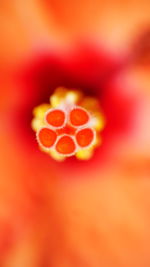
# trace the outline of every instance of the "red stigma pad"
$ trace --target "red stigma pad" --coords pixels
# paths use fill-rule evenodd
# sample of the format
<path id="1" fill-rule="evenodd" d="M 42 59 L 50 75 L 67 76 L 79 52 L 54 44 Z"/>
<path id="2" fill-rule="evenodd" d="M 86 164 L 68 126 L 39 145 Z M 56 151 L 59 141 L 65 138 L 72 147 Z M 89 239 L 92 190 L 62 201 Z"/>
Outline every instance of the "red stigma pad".
<path id="1" fill-rule="evenodd" d="M 89 121 L 89 116 L 86 110 L 77 107 L 77 108 L 72 109 L 70 113 L 70 121 L 73 126 L 78 127 L 76 126 L 81 126 L 85 124 Z"/>
<path id="2" fill-rule="evenodd" d="M 49 148 L 53 146 L 55 142 L 57 137 L 56 133 L 52 130 L 48 128 L 42 128 L 38 133 L 38 137 L 39 141 L 43 147 L 44 146 L 45 148 Z"/>
<path id="3" fill-rule="evenodd" d="M 76 134 L 76 138 L 77 142 L 80 147 L 86 147 L 88 146 L 93 142 L 94 138 L 94 133 L 92 129 L 88 128 L 86 128 L 79 130 Z"/>
<path id="4" fill-rule="evenodd" d="M 50 110 L 46 115 L 46 120 L 48 124 L 54 127 L 62 127 L 65 121 L 65 112 L 63 110 L 57 109 L 52 109 L 54 110 Z"/>
<path id="5" fill-rule="evenodd" d="M 72 137 L 67 135 L 65 135 L 61 137 L 60 138 L 57 143 L 56 146 L 56 151 L 64 155 L 67 155 L 75 153 L 76 147 L 76 146 Z"/>

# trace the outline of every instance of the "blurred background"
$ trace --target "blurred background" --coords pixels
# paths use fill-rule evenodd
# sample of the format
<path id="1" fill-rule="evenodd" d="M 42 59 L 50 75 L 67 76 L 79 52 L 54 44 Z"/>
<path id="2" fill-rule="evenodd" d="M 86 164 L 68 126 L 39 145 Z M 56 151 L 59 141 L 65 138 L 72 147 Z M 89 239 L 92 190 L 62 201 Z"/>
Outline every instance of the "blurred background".
<path id="1" fill-rule="evenodd" d="M 0 166 L 0 267 L 135 267 L 150 267 L 150 110 L 150 0 L 27 0 L 0 0 L 0 7 Z M 92 159 L 88 161 L 78 161 L 73 158 L 63 163 L 57 162 L 40 151 L 36 143 L 35 134 L 31 129 L 32 111 L 34 107 L 47 101 L 57 86 L 67 86 L 68 84 L 96 97 L 104 108 L 108 123 L 104 132 L 104 145 L 96 151 Z"/>

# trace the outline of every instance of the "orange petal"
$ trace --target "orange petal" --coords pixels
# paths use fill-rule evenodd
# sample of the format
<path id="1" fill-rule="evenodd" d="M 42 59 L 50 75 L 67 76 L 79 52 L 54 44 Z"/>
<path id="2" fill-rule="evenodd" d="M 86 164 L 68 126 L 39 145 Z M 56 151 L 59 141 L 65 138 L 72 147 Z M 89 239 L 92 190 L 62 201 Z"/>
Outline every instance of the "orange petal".
<path id="1" fill-rule="evenodd" d="M 78 146 L 85 147 L 86 147 L 90 145 L 94 139 L 94 132 L 93 130 L 89 128 L 84 128 L 86 129 L 83 129 L 77 132 L 76 137 L 77 143 L 80 145 Z"/>
<path id="2" fill-rule="evenodd" d="M 54 110 L 50 110 L 46 115 L 46 119 L 47 123 L 54 127 L 62 127 L 65 121 L 65 114 L 63 110 L 57 109 L 52 109 Z"/>
<path id="3" fill-rule="evenodd" d="M 69 155 L 75 153 L 76 147 L 76 146 L 73 139 L 71 139 L 73 138 L 67 135 L 63 135 L 65 136 L 62 136 L 59 140 L 56 145 L 56 148 L 57 152 L 58 152 L 65 155 Z"/>
<path id="4" fill-rule="evenodd" d="M 71 110 L 70 115 L 70 121 L 72 125 L 77 126 L 81 126 L 85 124 L 89 121 L 89 116 L 86 110 L 79 108 L 73 108 L 75 109 Z"/>
<path id="5" fill-rule="evenodd" d="M 38 140 L 42 146 L 47 147 L 45 148 L 50 148 L 55 142 L 57 137 L 56 133 L 52 130 L 48 128 L 42 128 L 38 133 Z"/>

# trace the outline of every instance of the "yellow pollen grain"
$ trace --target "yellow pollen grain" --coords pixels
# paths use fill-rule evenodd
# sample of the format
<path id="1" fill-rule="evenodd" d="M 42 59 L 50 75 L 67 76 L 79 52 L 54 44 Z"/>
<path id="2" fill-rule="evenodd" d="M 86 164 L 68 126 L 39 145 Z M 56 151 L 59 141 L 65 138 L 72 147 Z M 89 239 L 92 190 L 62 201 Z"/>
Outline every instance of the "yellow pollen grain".
<path id="1" fill-rule="evenodd" d="M 48 152 L 51 157 L 57 161 L 64 161 L 66 157 L 62 155 L 61 155 L 58 153 L 56 152 L 58 151 L 52 150 Z"/>
<path id="2" fill-rule="evenodd" d="M 71 104 L 76 104 L 80 99 L 82 95 L 79 91 L 69 91 L 66 96 L 66 101 L 70 103 Z"/>
<path id="3" fill-rule="evenodd" d="M 34 117 L 31 122 L 31 126 L 34 131 L 38 131 L 39 129 L 45 125 L 44 122 L 44 116 L 46 111 L 51 107 L 50 104 L 42 104 L 38 106 L 33 109 L 33 113 Z"/>
<path id="4" fill-rule="evenodd" d="M 42 104 L 38 106 L 33 109 L 33 114 L 36 118 L 43 119 L 46 111 L 51 107 L 50 104 Z"/>
<path id="5" fill-rule="evenodd" d="M 85 149 L 79 150 L 76 154 L 76 158 L 80 160 L 86 160 L 90 159 L 93 155 L 93 148 L 89 148 L 91 149 Z"/>
<path id="6" fill-rule="evenodd" d="M 43 120 L 38 118 L 34 118 L 31 123 L 32 130 L 33 129 L 36 133 L 41 127 L 45 127 L 43 126 L 45 125 Z"/>
<path id="7" fill-rule="evenodd" d="M 54 94 L 50 96 L 50 101 L 51 105 L 53 108 L 57 107 L 64 102 L 64 101 L 66 97 L 67 92 L 68 92 L 66 88 L 62 87 L 60 87 L 56 89 Z"/>
<path id="8" fill-rule="evenodd" d="M 104 128 L 105 124 L 106 124 L 105 119 L 102 113 L 98 112 L 96 113 L 94 113 L 94 120 L 95 122 L 94 127 L 96 131 L 100 131 Z"/>
<path id="9" fill-rule="evenodd" d="M 71 90 L 69 91 L 62 87 L 58 88 L 55 92 L 50 98 L 50 102 L 53 108 L 57 107 L 62 104 L 62 103 L 67 102 L 71 104 L 74 104 L 78 102 L 82 96 L 82 93 L 78 92 L 80 91 L 74 90 L 76 91 Z"/>

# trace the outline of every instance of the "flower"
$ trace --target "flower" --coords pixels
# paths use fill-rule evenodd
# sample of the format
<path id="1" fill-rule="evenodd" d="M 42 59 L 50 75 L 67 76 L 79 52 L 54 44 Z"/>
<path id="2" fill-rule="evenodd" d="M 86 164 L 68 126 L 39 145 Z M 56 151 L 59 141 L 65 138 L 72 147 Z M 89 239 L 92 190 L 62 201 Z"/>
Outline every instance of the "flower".
<path id="1" fill-rule="evenodd" d="M 1 131 L 0 135 L 1 153 L 1 195 L 0 200 L 1 208 L 0 212 L 1 246 L 1 266 L 8 266 L 66 266 L 137 266 L 142 267 L 148 265 L 150 261 L 149 254 L 149 193 L 150 189 L 149 178 L 150 171 L 149 158 L 149 104 L 150 100 L 149 91 L 149 78 L 143 65 L 134 65 L 136 57 L 142 56 L 141 49 L 133 56 L 133 51 L 130 43 L 131 35 L 136 35 L 132 27 L 136 28 L 140 24 L 141 12 L 145 20 L 149 18 L 149 7 L 144 2 L 116 4 L 112 2 L 97 6 L 95 1 L 85 3 L 81 0 L 81 13 L 77 12 L 79 5 L 78 1 L 58 2 L 51 1 L 51 9 L 47 9 L 49 2 L 42 1 L 42 3 L 36 1 L 24 2 L 16 1 L 7 6 L 7 2 L 3 4 L 5 17 L 3 26 L 1 52 L 2 85 L 4 89 L 1 93 Z M 93 98 L 100 106 L 106 120 L 106 125 L 100 133 L 102 140 L 101 145 L 96 148 L 90 160 L 84 161 L 79 160 L 74 157 L 68 158 L 63 162 L 57 162 L 38 149 L 36 138 L 31 126 L 33 118 L 32 112 L 38 106 L 46 102 L 59 86 L 63 86 L 69 90 L 78 89 L 84 94 L 85 98 Z M 53 9 L 53 16 L 48 16 Z M 94 13 L 90 21 L 91 13 Z M 127 12 L 129 18 L 127 22 Z"/>

